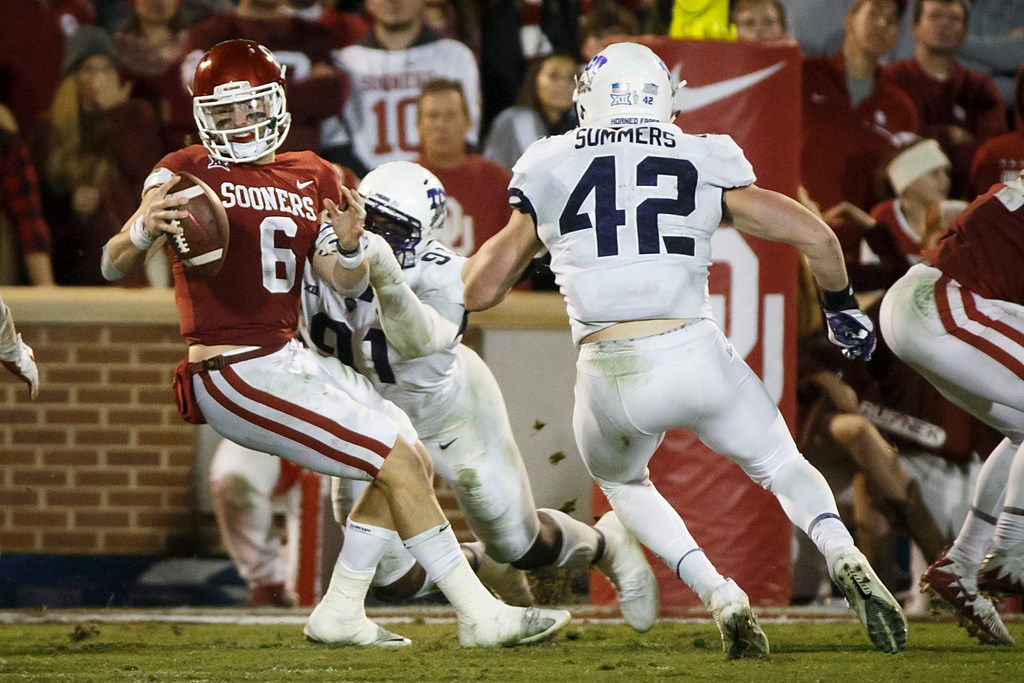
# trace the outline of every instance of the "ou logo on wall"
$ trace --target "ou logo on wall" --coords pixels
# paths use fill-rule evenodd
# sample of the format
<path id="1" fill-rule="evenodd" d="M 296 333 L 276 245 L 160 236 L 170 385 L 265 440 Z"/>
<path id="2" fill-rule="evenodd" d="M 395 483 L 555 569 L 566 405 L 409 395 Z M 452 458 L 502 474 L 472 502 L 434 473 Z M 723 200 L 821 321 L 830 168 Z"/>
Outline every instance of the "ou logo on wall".
<path id="1" fill-rule="evenodd" d="M 472 216 L 465 212 L 462 206 L 454 196 L 446 194 L 446 206 L 447 214 L 444 227 L 437 231 L 437 239 L 455 253 L 462 256 L 470 256 L 476 248 L 474 237 L 474 220 Z"/>
<path id="2" fill-rule="evenodd" d="M 738 354 L 757 370 L 774 401 L 780 402 L 784 386 L 784 353 L 785 295 L 781 293 L 763 293 L 760 277 L 760 257 L 736 229 L 722 225 L 712 235 L 713 263 L 709 280 L 709 286 L 715 319 L 728 337 Z M 761 363 L 750 357 L 760 339 L 761 343 Z"/>

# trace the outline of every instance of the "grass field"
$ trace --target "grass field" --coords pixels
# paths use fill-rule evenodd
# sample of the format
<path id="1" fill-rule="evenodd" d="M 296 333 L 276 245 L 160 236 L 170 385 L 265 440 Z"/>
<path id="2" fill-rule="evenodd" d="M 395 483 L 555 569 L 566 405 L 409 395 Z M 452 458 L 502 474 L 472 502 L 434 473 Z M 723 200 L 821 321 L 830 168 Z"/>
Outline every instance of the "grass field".
<path id="1" fill-rule="evenodd" d="M 764 623 L 773 651 L 770 661 L 723 662 L 717 631 L 711 623 L 662 623 L 642 636 L 619 624 L 571 624 L 554 642 L 519 649 L 475 650 L 458 648 L 454 623 L 425 623 L 421 620 L 391 626 L 415 641 L 412 647 L 389 651 L 323 647 L 304 642 L 297 624 L 96 623 L 85 620 L 78 623 L 8 624 L 0 625 L 0 680 L 262 680 L 530 680 L 539 681 L 683 679 L 700 680 L 847 681 L 1024 681 L 1024 649 L 978 645 L 952 623 L 912 623 L 907 651 L 890 657 L 872 650 L 858 625 L 847 623 Z M 1024 643 L 1024 623 L 1009 625 L 1016 640 Z"/>

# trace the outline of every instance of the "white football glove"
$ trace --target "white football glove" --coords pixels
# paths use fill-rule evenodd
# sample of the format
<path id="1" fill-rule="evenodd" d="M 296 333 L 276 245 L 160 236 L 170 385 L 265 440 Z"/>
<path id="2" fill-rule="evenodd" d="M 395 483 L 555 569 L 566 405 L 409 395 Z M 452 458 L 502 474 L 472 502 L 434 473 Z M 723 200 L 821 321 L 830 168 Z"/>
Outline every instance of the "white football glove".
<path id="1" fill-rule="evenodd" d="M 30 393 L 30 398 L 34 399 L 38 396 L 39 384 L 39 376 L 32 349 L 22 339 L 21 335 L 17 334 L 17 346 L 12 352 L 3 356 L 0 360 L 5 368 L 28 384 Z"/>

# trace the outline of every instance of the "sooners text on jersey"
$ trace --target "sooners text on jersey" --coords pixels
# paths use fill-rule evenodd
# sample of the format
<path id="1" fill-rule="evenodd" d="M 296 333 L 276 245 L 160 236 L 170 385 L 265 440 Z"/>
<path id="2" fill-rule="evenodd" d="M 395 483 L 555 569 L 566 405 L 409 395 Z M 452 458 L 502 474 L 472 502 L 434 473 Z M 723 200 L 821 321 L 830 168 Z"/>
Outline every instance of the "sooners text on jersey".
<path id="1" fill-rule="evenodd" d="M 300 287 L 307 258 L 311 256 L 318 231 L 318 213 L 325 197 L 340 202 L 339 179 L 329 165 L 311 152 L 280 153 L 271 164 L 229 164 L 211 159 L 201 145 L 194 145 L 165 156 L 146 180 L 146 188 L 166 181 L 172 173 L 187 172 L 199 178 L 217 192 L 227 212 L 231 234 L 227 254 L 219 272 L 207 281 L 188 278 L 179 262 L 174 261 L 175 296 L 179 314 L 181 333 L 189 344 L 277 346 L 296 335 Z"/>

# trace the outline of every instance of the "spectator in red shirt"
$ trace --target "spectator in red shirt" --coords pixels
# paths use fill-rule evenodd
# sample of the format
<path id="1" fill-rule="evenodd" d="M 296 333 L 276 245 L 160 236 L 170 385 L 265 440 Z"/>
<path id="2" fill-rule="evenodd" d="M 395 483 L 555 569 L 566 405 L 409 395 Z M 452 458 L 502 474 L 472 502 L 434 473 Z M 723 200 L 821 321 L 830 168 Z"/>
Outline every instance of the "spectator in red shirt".
<path id="1" fill-rule="evenodd" d="M 1009 132 L 995 137 L 983 143 L 976 153 L 971 165 L 971 181 L 974 191 L 978 194 L 983 194 L 994 184 L 998 182 L 1006 183 L 1015 180 L 1020 172 L 1024 170 L 1024 64 L 1017 72 L 1015 96 L 1013 110 L 1015 128 Z"/>
<path id="2" fill-rule="evenodd" d="M 55 13 L 48 2 L 41 0 L 0 0 L 0 15 L 3 19 L 4 36 L 0 43 L 0 101 L 11 109 L 20 129 L 28 135 L 44 111 L 49 107 L 60 79 L 60 67 L 64 39 Z"/>
<path id="3" fill-rule="evenodd" d="M 252 40 L 271 50 L 279 62 L 286 67 L 288 108 L 292 118 L 291 127 L 282 151 L 319 150 L 321 121 L 335 115 L 341 108 L 344 95 L 344 81 L 340 72 L 333 66 L 330 54 L 333 47 L 331 31 L 323 26 L 289 15 L 284 0 L 240 0 L 235 12 L 214 16 L 191 28 L 181 71 L 182 82 L 188 87 L 199 60 L 205 51 L 222 41 L 240 38 Z"/>
<path id="4" fill-rule="evenodd" d="M 188 35 L 180 0 L 134 0 L 126 23 L 114 36 L 114 58 L 124 77 L 134 83 L 132 95 L 149 102 L 159 118 L 165 151 L 170 152 L 185 145 L 185 136 L 193 130 L 191 122 L 192 111 L 191 98 L 181 82 L 179 71 Z M 180 121 L 188 125 L 175 124 Z"/>
<path id="5" fill-rule="evenodd" d="M 344 11 L 333 6 L 334 3 L 323 0 L 289 0 L 285 11 L 291 16 L 323 26 L 331 32 L 331 46 L 336 50 L 358 42 L 363 39 L 369 29 L 369 22 L 360 12 Z"/>
<path id="6" fill-rule="evenodd" d="M 882 71 L 908 94 L 916 105 L 923 135 L 938 140 L 951 162 L 952 197 L 969 199 L 972 195 L 968 177 L 971 160 L 982 142 L 1006 131 L 1006 116 L 1000 93 L 991 78 L 968 69 L 957 62 L 956 54 L 965 39 L 969 7 L 966 0 L 914 0 L 913 11 L 914 57 L 889 64 Z"/>
<path id="7" fill-rule="evenodd" d="M 162 154 L 156 116 L 147 102 L 129 97 L 130 85 L 121 79 L 112 60 L 112 41 L 103 29 L 84 25 L 67 42 L 63 67 L 64 75 L 47 118 L 41 122 L 35 146 L 39 168 L 43 175 L 44 206 L 54 237 L 53 267 L 57 284 L 82 285 L 106 284 L 98 268 L 103 245 L 135 212 L 145 177 Z"/>
<path id="8" fill-rule="evenodd" d="M 894 45 L 899 20 L 904 4 L 895 0 L 854 0 L 846 14 L 843 51 L 831 57 L 807 57 L 803 66 L 803 121 L 802 178 L 811 197 L 823 207 L 830 208 L 844 200 L 864 210 L 870 209 L 876 200 L 874 175 L 903 134 L 917 132 L 919 124 L 915 106 L 908 96 L 880 71 L 880 62 Z M 855 262 L 860 235 L 857 231 L 838 234 L 848 260 Z"/>
<path id="9" fill-rule="evenodd" d="M 8 222 L 15 233 L 16 239 L 0 239 L 13 247 L 2 249 L 0 267 L 0 281 L 4 284 L 23 284 L 20 272 L 23 266 L 29 283 L 35 285 L 53 285 L 53 278 L 50 260 L 51 240 L 50 228 L 43 217 L 39 187 L 35 168 L 30 158 L 28 150 L 21 137 L 12 113 L 7 107 L 0 105 L 0 229 L 6 229 Z M 21 255 L 21 262 L 17 263 L 15 258 L 7 259 L 14 255 Z"/>
<path id="10" fill-rule="evenodd" d="M 437 238 L 458 254 L 469 256 L 486 240 L 498 232 L 507 222 L 511 210 L 507 202 L 507 189 L 512 176 L 508 169 L 481 156 L 467 151 L 466 137 L 471 125 L 469 109 L 461 83 L 446 79 L 433 79 L 424 84 L 417 105 L 417 128 L 420 138 L 420 156 L 416 161 L 436 175 L 444 187 L 447 197 L 448 214 L 444 229 Z"/>

